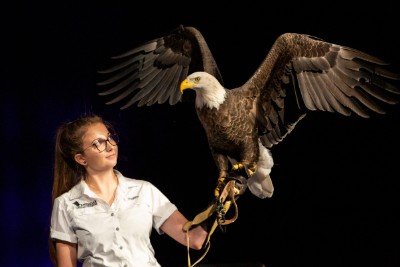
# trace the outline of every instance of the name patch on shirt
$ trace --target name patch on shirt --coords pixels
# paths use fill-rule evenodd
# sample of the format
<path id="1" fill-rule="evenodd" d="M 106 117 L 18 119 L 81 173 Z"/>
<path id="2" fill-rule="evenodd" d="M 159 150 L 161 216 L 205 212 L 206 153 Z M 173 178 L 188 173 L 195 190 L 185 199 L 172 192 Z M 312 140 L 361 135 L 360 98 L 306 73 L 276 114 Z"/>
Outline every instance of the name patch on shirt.
<path id="1" fill-rule="evenodd" d="M 79 202 L 75 201 L 73 204 L 77 206 L 77 208 L 81 208 L 92 207 L 97 205 L 97 201 L 95 199 L 94 201 L 87 203 L 80 204 Z"/>

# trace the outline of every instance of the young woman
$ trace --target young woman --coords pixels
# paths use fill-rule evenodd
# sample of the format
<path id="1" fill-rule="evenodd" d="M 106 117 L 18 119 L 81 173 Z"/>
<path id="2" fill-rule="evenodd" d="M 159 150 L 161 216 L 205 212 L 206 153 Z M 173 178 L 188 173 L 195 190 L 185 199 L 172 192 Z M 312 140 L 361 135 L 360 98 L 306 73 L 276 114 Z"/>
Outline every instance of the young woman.
<path id="1" fill-rule="evenodd" d="M 52 195 L 53 205 L 51 218 L 50 237 L 50 252 L 53 263 L 59 267 L 77 266 L 77 260 L 83 262 L 83 266 L 160 266 L 154 255 L 153 247 L 150 242 L 150 234 L 153 228 L 160 234 L 165 233 L 186 247 L 188 239 L 190 248 L 200 250 L 208 234 L 202 227 L 195 226 L 185 233 L 183 226 L 188 221 L 168 198 L 153 185 L 147 181 L 128 178 L 115 169 L 118 156 L 118 138 L 111 125 L 100 117 L 95 115 L 90 115 L 62 125 L 57 130 L 55 145 L 54 182 Z"/>

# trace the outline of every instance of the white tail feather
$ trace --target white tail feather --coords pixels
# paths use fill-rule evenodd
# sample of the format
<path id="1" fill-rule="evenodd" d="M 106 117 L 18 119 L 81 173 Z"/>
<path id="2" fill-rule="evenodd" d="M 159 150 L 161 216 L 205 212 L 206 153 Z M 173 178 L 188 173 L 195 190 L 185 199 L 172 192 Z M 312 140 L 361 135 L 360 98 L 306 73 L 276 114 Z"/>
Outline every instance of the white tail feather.
<path id="1" fill-rule="evenodd" d="M 270 198 L 273 194 L 274 188 L 272 181 L 269 175 L 274 164 L 272 156 L 270 151 L 266 148 L 259 141 L 260 153 L 259 160 L 257 164 L 257 168 L 255 173 L 248 179 L 247 184 L 250 191 L 256 196 L 262 199 L 266 198 L 266 197 Z"/>

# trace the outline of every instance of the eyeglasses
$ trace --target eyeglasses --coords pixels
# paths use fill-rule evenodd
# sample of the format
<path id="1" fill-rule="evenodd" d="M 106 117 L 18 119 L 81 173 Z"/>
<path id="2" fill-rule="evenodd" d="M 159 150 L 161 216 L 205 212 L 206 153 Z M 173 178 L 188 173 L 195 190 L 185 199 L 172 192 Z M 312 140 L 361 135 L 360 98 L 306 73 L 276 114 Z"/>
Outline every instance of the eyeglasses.
<path id="1" fill-rule="evenodd" d="M 107 143 L 108 143 L 113 146 L 115 146 L 118 144 L 119 140 L 119 138 L 117 134 L 109 134 L 107 138 L 108 139 L 104 139 L 100 138 L 94 140 L 91 145 L 83 150 L 84 151 L 92 147 L 95 147 L 99 152 L 100 153 L 106 150 L 107 148 Z"/>

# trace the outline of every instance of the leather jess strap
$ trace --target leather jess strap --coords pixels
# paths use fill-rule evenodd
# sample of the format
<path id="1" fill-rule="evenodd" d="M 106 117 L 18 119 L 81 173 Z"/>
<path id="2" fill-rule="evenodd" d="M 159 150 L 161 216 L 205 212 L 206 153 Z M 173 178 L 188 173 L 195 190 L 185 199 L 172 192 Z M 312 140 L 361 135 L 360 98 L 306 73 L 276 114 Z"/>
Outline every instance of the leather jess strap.
<path id="1" fill-rule="evenodd" d="M 183 229 L 186 233 L 187 241 L 188 263 L 188 267 L 192 267 L 199 263 L 206 255 L 208 253 L 211 244 L 210 241 L 211 236 L 214 232 L 218 225 L 221 227 L 233 223 L 237 219 L 238 215 L 238 208 L 236 203 L 235 196 L 240 193 L 235 186 L 236 180 L 230 180 L 226 184 L 221 192 L 220 196 L 216 198 L 216 201 L 210 205 L 203 211 L 196 215 L 192 221 L 188 221 L 183 227 Z M 208 235 L 203 246 L 205 249 L 205 251 L 201 257 L 192 265 L 190 259 L 190 249 L 189 230 L 193 227 L 201 224 L 205 222 L 209 218 L 213 219 L 212 225 L 208 232 Z M 235 207 L 235 212 L 232 218 L 228 219 L 227 220 L 225 216 L 233 203 L 234 209 Z M 215 216 L 212 218 L 210 217 Z"/>

